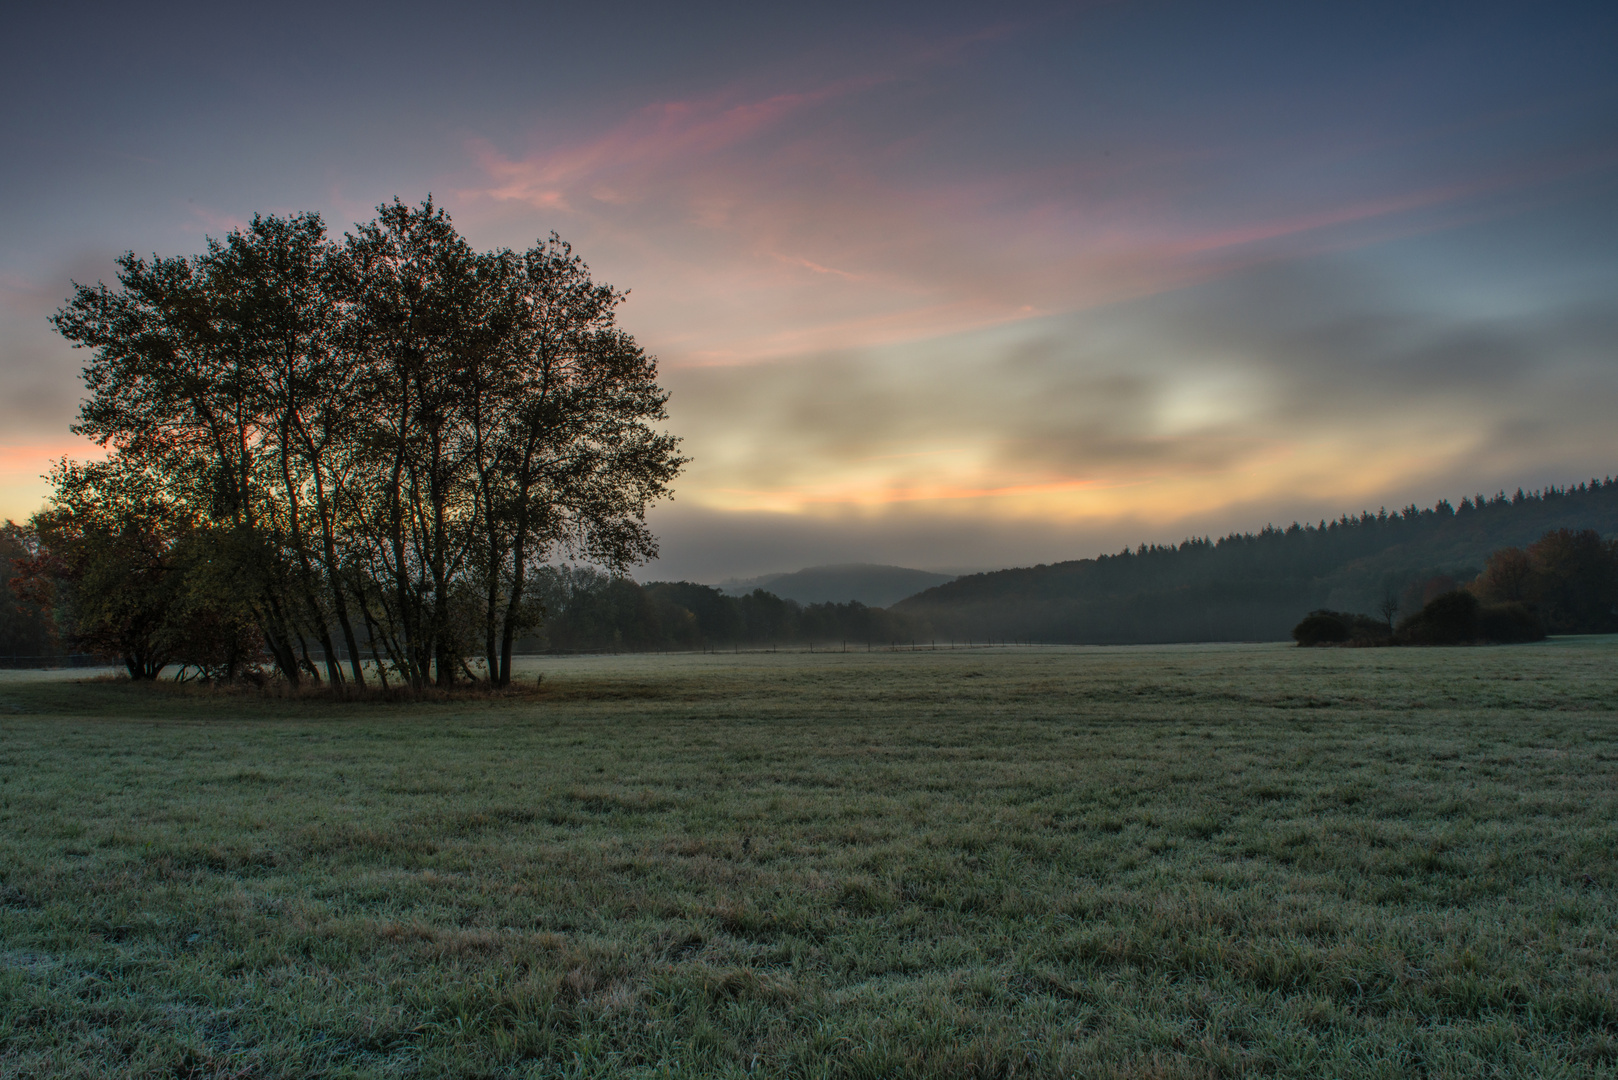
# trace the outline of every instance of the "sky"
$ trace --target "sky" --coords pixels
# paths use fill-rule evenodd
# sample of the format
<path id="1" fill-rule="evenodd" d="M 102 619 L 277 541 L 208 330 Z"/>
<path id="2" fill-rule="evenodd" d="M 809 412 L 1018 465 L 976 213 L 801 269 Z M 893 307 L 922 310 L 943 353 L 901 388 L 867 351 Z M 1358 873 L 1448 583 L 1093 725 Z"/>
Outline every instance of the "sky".
<path id="1" fill-rule="evenodd" d="M 95 452 L 72 434 L 83 360 L 46 322 L 77 282 L 110 281 L 118 253 L 188 255 L 259 213 L 319 212 L 338 235 L 391 199 L 435 199 L 476 246 L 524 248 L 554 230 L 573 243 L 599 279 L 631 292 L 620 321 L 659 361 L 673 430 L 692 463 L 650 520 L 663 554 L 637 577 L 709 581 L 853 560 L 957 571 L 1060 561 L 1155 542 L 1618 474 L 1618 7 L 1607 4 L 1124 3 L 771 5 L 33 5 L 9 18 L 0 61 L 0 517 L 23 518 L 43 504 L 50 461 Z"/>

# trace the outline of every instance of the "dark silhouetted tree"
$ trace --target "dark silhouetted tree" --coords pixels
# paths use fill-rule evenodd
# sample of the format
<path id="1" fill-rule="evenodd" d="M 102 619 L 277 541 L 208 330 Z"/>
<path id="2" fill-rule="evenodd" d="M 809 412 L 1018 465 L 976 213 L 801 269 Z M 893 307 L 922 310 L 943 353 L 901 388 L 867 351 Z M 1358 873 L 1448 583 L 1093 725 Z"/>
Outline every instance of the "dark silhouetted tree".
<path id="1" fill-rule="evenodd" d="M 1605 542 L 1595 530 L 1560 529 L 1549 532 L 1526 550 L 1531 570 L 1527 587 L 1529 601 L 1538 609 L 1551 633 L 1604 633 L 1618 630 L 1618 542 Z"/>
<path id="2" fill-rule="evenodd" d="M 452 684 L 479 652 L 495 685 L 509 681 L 513 641 L 541 617 L 527 578 L 550 557 L 582 558 L 616 571 L 657 554 L 643 517 L 684 466 L 676 439 L 652 426 L 666 418 L 654 360 L 614 323 L 623 294 L 591 279 L 586 265 L 555 235 L 524 253 L 474 251 L 431 200 L 415 208 L 395 201 L 335 244 L 317 216 L 259 217 L 194 258 L 119 260 L 118 289 L 81 287 L 54 319 L 63 336 L 92 352 L 78 431 L 111 448 L 120 475 L 139 476 L 208 547 L 207 578 L 241 586 L 256 629 L 287 680 L 321 676 L 310 656 L 318 649 L 329 684 L 365 683 L 364 653 L 412 686 Z"/>

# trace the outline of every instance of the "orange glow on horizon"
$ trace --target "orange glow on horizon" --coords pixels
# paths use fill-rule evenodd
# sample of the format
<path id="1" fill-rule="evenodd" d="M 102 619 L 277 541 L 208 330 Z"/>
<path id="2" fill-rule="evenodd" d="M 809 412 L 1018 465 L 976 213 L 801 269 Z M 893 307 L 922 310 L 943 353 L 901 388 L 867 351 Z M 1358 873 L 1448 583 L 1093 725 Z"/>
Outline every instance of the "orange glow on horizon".
<path id="1" fill-rule="evenodd" d="M 76 460 L 98 460 L 106 456 L 106 449 L 88 440 L 69 438 L 58 441 L 30 443 L 0 444 L 0 520 L 22 521 L 44 507 L 50 488 L 45 478 L 54 464 L 64 457 Z"/>
<path id="2" fill-rule="evenodd" d="M 1251 456 L 1235 469 L 1199 472 L 1152 471 L 1099 477 L 993 482 L 964 482 L 941 475 L 927 481 L 891 482 L 857 476 L 798 487 L 757 489 L 717 486 L 705 488 L 695 502 L 714 511 L 741 513 L 769 513 L 819 517 L 849 513 L 870 517 L 903 511 L 924 513 L 946 519 L 976 516 L 1096 524 L 1130 520 L 1163 525 L 1221 511 L 1233 505 L 1294 501 L 1327 493 L 1344 500 L 1343 513 L 1357 500 L 1384 503 L 1388 493 L 1467 457 L 1475 447 L 1472 437 L 1459 432 L 1432 441 L 1420 458 L 1399 447 L 1352 445 L 1330 439 L 1312 444 L 1279 443 Z M 1340 463 L 1352 459 L 1358 464 L 1346 483 Z"/>

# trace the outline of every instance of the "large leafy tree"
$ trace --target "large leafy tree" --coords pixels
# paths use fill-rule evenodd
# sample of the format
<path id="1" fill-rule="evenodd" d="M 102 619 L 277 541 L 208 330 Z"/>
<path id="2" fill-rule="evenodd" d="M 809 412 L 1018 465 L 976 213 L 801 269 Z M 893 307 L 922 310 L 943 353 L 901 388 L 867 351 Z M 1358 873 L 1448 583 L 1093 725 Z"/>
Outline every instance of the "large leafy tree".
<path id="1" fill-rule="evenodd" d="M 475 447 L 475 474 L 486 523 L 478 554 L 483 585 L 485 646 L 495 681 L 509 681 L 512 646 L 517 634 L 532 621 L 532 609 L 524 609 L 528 571 L 538 560 L 558 549 L 617 571 L 657 554 L 656 542 L 644 524 L 644 509 L 665 494 L 681 463 L 674 438 L 649 426 L 663 418 L 667 396 L 656 383 L 656 362 L 613 322 L 625 294 L 591 280 L 587 266 L 555 234 L 519 257 L 507 252 L 499 253 L 501 297 L 512 332 L 508 340 L 514 356 L 497 365 L 488 436 Z"/>
<path id="2" fill-rule="evenodd" d="M 624 294 L 592 280 L 585 264 L 555 235 L 526 251 L 475 252 L 431 200 L 415 208 L 395 202 L 336 242 L 316 214 L 259 218 L 193 258 L 121 258 L 117 287 L 80 287 L 53 320 L 64 337 L 92 351 L 78 431 L 108 446 L 121 474 L 140 477 L 209 550 L 199 563 L 212 579 L 235 581 L 265 647 L 286 679 L 320 678 L 315 651 L 333 685 L 393 675 L 415 686 L 452 683 L 481 655 L 494 684 L 509 682 L 513 641 L 538 615 L 528 582 L 535 567 L 560 553 L 620 570 L 657 552 L 643 517 L 683 466 L 676 439 L 653 426 L 666 418 L 655 363 L 614 321 Z"/>

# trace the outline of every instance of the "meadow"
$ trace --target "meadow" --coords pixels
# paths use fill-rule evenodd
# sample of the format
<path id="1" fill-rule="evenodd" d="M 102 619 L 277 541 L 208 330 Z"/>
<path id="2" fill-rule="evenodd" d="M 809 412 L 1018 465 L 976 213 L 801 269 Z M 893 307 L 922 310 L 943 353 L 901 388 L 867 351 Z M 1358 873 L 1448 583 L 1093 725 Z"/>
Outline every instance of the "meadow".
<path id="1" fill-rule="evenodd" d="M 329 700 L 52 674 L 0 673 L 0 1075 L 185 1077 L 1589 1076 L 1618 1074 L 1618 637 L 1508 647 L 1304 650 L 1270 645 L 529 658 L 513 692 L 407 702 Z"/>

